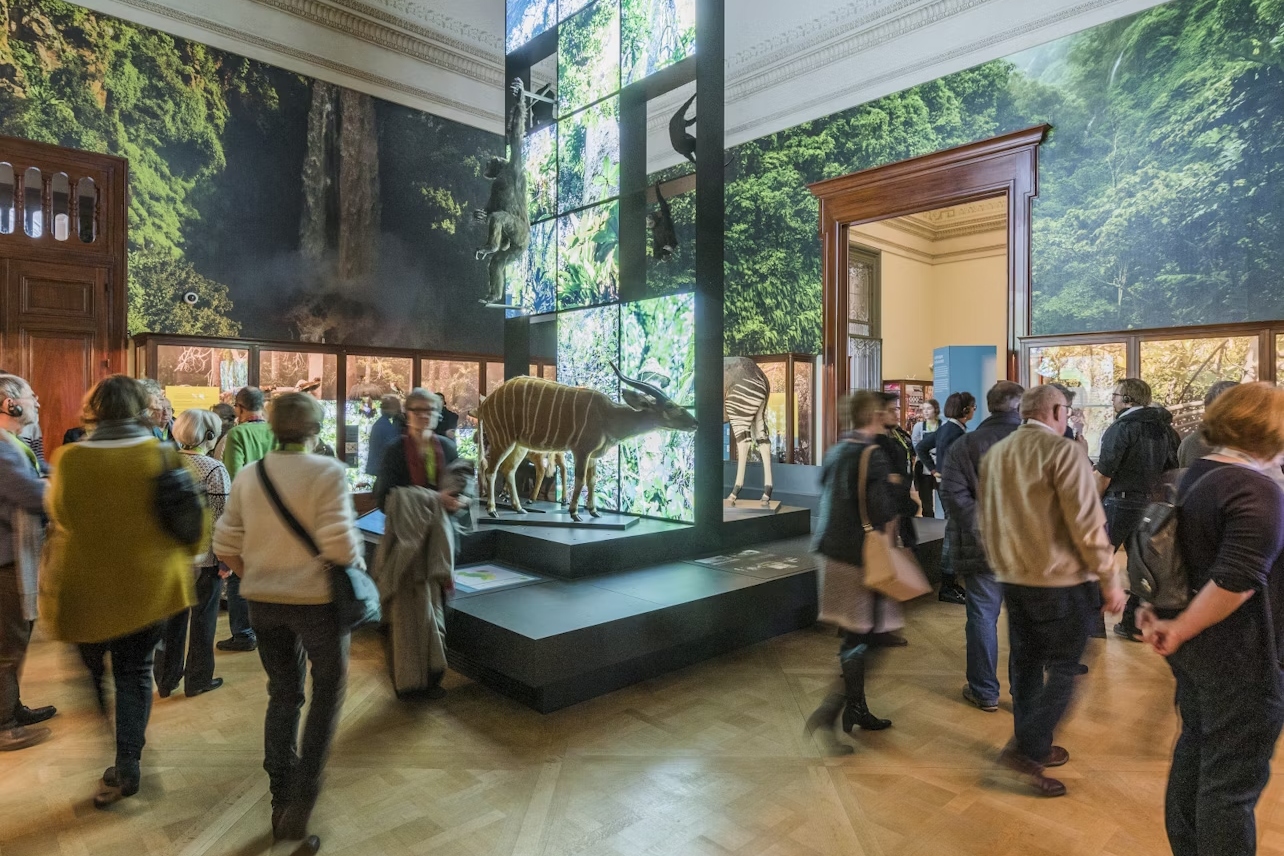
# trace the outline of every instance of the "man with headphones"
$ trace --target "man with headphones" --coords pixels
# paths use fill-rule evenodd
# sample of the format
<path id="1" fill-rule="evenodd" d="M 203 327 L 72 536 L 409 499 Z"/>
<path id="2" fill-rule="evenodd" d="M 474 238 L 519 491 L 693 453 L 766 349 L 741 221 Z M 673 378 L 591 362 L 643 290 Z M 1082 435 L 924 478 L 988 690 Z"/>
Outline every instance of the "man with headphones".
<path id="1" fill-rule="evenodd" d="M 39 406 L 37 398 L 25 380 L 12 374 L 0 374 L 0 751 L 21 749 L 43 741 L 50 736 L 49 728 L 32 726 L 53 716 L 56 711 L 53 707 L 29 709 L 22 705 L 19 696 L 19 676 L 29 642 L 35 611 L 37 549 L 26 550 L 28 539 L 20 537 L 20 530 L 27 526 L 23 515 L 38 515 L 42 512 L 45 486 L 36 454 L 17 436 L 38 418 Z M 37 537 L 40 524 L 38 519 L 31 524 Z"/>
<path id="2" fill-rule="evenodd" d="M 1116 419 L 1103 434 L 1100 455 L 1096 466 L 1111 543 L 1116 552 L 1141 522 L 1147 507 L 1162 484 L 1164 473 L 1178 467 L 1179 438 L 1172 426 L 1172 415 L 1164 408 L 1152 406 L 1152 390 L 1146 382 L 1137 378 L 1125 378 L 1117 384 L 1112 397 Z M 1129 599 L 1120 623 L 1114 627 L 1115 635 L 1141 642 L 1141 634 L 1135 623 L 1135 614 L 1139 600 L 1134 594 Z"/>

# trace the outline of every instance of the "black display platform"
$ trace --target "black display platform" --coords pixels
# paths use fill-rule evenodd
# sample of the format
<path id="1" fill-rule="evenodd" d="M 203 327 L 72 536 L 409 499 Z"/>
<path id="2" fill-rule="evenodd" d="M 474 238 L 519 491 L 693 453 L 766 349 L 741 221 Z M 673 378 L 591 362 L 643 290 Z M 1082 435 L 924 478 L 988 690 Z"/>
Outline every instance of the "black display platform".
<path id="1" fill-rule="evenodd" d="M 600 530 L 625 530 L 637 524 L 640 520 L 638 516 L 605 511 L 599 512 L 599 516 L 594 518 L 583 508 L 579 509 L 580 520 L 574 520 L 566 508 L 550 502 L 540 502 L 527 505 L 527 513 L 521 514 L 506 508 L 497 508 L 498 517 L 490 517 L 483 514 L 478 520 L 479 526 L 510 526 L 553 527 L 569 529 Z"/>
<path id="2" fill-rule="evenodd" d="M 689 558 L 704 552 L 730 549 L 754 543 L 808 534 L 810 530 L 810 513 L 805 509 L 782 507 L 777 513 L 769 515 L 728 515 L 715 544 L 701 544 L 692 525 L 646 518 L 629 517 L 637 523 L 624 530 L 587 526 L 576 528 L 532 526 L 481 525 L 482 531 L 494 531 L 495 543 L 494 559 L 514 567 L 562 579 L 581 579 L 662 562 Z"/>
<path id="3" fill-rule="evenodd" d="M 813 623 L 818 605 L 815 563 L 807 551 L 807 538 L 757 545 L 760 561 L 713 567 L 692 561 L 666 562 L 580 580 L 545 579 L 457 597 L 451 604 L 446 631 L 451 667 L 488 686 L 539 711 L 549 712 Z M 771 561 L 772 555 L 793 558 L 788 561 Z"/>

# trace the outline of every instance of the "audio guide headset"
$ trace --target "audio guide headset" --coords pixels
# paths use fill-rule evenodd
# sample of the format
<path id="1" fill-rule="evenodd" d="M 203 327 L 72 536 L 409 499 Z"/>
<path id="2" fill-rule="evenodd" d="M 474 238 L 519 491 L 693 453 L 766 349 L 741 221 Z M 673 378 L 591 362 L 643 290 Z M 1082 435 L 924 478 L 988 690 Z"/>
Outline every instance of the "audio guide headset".
<path id="1" fill-rule="evenodd" d="M 6 399 L 8 403 L 6 410 L 7 415 L 13 418 L 20 418 L 24 412 L 24 408 L 18 404 L 14 403 L 12 399 Z"/>

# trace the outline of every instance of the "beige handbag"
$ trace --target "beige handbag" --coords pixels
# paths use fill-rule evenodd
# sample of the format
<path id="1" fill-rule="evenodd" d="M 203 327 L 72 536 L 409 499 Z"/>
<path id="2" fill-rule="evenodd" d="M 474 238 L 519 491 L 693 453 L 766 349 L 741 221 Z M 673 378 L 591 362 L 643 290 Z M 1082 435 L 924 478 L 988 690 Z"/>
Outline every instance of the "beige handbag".
<path id="1" fill-rule="evenodd" d="M 898 522 L 895 518 L 882 529 L 875 529 L 870 522 L 866 495 L 869 465 L 875 446 L 871 443 L 862 454 L 859 467 L 858 501 L 862 527 L 864 531 L 863 559 L 864 583 L 868 588 L 899 601 L 906 601 L 930 592 L 931 587 L 912 552 L 902 545 L 899 535 Z"/>

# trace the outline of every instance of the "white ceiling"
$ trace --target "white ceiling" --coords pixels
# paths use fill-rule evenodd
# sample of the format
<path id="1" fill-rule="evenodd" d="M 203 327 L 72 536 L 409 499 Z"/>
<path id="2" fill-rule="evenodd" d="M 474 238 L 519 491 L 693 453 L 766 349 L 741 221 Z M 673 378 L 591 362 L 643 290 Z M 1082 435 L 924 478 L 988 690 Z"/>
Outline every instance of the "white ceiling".
<path id="1" fill-rule="evenodd" d="M 1159 4 L 1160 0 L 735 0 L 727 0 L 727 144 L 732 145 L 770 133 Z M 492 131 L 500 131 L 502 106 L 504 0 L 92 0 L 77 0 L 82 5 Z M 675 162 L 664 133 L 668 117 L 686 96 L 675 93 L 652 104 L 651 170 Z"/>

